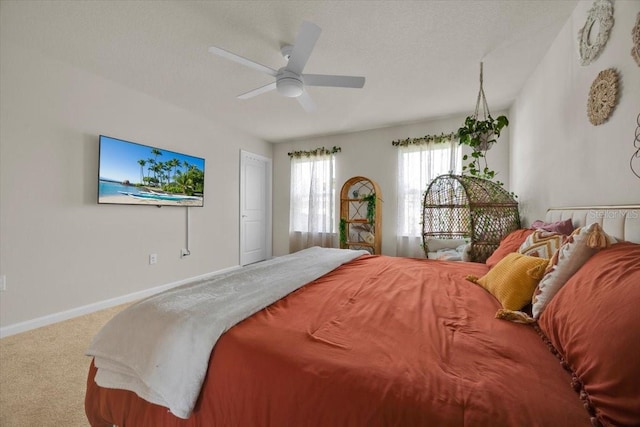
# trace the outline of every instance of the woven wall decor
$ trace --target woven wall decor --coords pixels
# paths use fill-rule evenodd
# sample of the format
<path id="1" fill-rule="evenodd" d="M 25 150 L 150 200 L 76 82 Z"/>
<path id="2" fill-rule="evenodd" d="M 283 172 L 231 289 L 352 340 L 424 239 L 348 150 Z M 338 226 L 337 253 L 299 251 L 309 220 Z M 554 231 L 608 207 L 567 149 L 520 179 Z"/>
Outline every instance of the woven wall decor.
<path id="1" fill-rule="evenodd" d="M 588 65 L 598 57 L 606 44 L 609 36 L 609 33 L 614 24 L 613 11 L 613 6 L 610 0 L 595 0 L 591 8 L 588 12 L 588 16 L 584 26 L 578 33 L 580 61 L 582 65 Z M 598 24 L 598 34 L 591 43 L 590 36 L 596 23 Z"/>
<path id="2" fill-rule="evenodd" d="M 589 93 L 587 109 L 588 118 L 591 123 L 596 126 L 606 122 L 612 113 L 617 103 L 618 81 L 618 73 L 613 67 L 600 72 L 593 82 Z"/>
<path id="3" fill-rule="evenodd" d="M 636 23 L 632 31 L 632 36 L 633 46 L 631 50 L 631 55 L 640 67 L 640 11 L 637 15 Z"/>
<path id="4" fill-rule="evenodd" d="M 630 160 L 630 164 L 631 170 L 634 175 L 640 179 L 640 114 L 638 114 L 636 121 L 637 123 L 637 127 L 635 131 L 634 148 L 637 150 L 633 154 Z"/>

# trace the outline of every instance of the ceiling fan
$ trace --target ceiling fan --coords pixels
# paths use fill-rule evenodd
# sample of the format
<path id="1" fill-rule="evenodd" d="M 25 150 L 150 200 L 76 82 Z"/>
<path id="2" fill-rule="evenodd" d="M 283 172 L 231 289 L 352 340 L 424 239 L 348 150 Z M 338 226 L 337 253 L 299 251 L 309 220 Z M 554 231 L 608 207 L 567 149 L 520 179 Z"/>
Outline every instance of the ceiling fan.
<path id="1" fill-rule="evenodd" d="M 241 99 L 247 99 L 275 89 L 280 94 L 286 97 L 296 98 L 306 112 L 311 112 L 315 110 L 315 105 L 304 86 L 316 86 L 354 88 L 363 88 L 365 81 L 364 77 L 334 75 L 310 74 L 303 74 L 303 70 L 319 37 L 321 30 L 319 26 L 304 20 L 300 29 L 293 46 L 287 44 L 281 48 L 281 53 L 288 61 L 286 66 L 276 70 L 253 61 L 218 47 L 210 47 L 209 52 L 223 57 L 275 77 L 275 81 L 266 85 L 237 96 Z"/>

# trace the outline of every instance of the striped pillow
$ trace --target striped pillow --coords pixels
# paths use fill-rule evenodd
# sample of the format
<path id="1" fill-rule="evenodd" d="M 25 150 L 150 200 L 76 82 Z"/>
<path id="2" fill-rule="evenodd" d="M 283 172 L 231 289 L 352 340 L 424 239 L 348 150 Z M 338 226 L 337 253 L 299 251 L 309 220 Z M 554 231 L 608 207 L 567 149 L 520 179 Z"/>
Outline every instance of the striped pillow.
<path id="1" fill-rule="evenodd" d="M 541 230 L 537 230 L 530 235 L 529 235 L 519 248 L 518 252 L 524 255 L 550 259 L 563 243 L 565 236 L 558 233 Z"/>

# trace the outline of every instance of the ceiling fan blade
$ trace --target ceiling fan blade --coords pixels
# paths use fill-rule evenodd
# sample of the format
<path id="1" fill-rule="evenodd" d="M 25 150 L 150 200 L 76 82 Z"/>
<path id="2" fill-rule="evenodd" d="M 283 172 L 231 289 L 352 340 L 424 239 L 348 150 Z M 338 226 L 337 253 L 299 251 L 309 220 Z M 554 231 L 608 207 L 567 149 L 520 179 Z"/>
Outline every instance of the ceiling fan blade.
<path id="1" fill-rule="evenodd" d="M 276 82 L 273 82 L 268 84 L 240 95 L 236 98 L 243 99 L 248 99 L 269 91 L 276 89 Z"/>
<path id="2" fill-rule="evenodd" d="M 301 95 L 296 98 L 304 110 L 309 113 L 312 112 L 316 111 L 316 105 L 306 90 L 304 91 L 303 91 Z"/>
<path id="3" fill-rule="evenodd" d="M 296 38 L 294 46 L 288 61 L 287 69 L 297 74 L 301 74 L 303 69 L 306 64 L 319 37 L 321 30 L 317 25 L 307 21 L 303 21 L 302 25 Z"/>
<path id="4" fill-rule="evenodd" d="M 330 75 L 308 74 L 303 74 L 304 85 L 315 86 L 342 87 L 347 88 L 362 88 L 365 83 L 365 77 L 352 76 Z"/>
<path id="5" fill-rule="evenodd" d="M 208 49 L 209 52 L 228 59 L 267 74 L 275 77 L 277 75 L 277 71 L 271 68 L 258 63 L 218 47 L 213 46 Z"/>

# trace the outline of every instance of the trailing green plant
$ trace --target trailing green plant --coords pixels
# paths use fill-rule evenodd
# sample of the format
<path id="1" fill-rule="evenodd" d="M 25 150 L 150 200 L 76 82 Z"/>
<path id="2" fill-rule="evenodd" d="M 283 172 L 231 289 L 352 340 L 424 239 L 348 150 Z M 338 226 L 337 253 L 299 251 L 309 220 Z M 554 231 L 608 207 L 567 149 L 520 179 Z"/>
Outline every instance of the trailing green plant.
<path id="1" fill-rule="evenodd" d="M 372 226 L 375 225 L 376 202 L 376 193 L 372 193 L 362 197 L 361 199 L 363 202 L 367 202 L 367 211 L 366 216 L 367 220 Z"/>
<path id="2" fill-rule="evenodd" d="M 497 140 L 503 128 L 509 125 L 507 116 L 501 115 L 494 119 L 490 115 L 484 120 L 480 120 L 474 116 L 468 116 L 465 120 L 464 125 L 458 129 L 459 144 L 470 146 L 473 150 L 470 155 L 465 154 L 462 161 L 468 161 L 468 164 L 462 166 L 462 175 L 467 173 L 476 177 L 492 180 L 496 175 L 495 171 L 489 169 L 486 160 L 485 153 Z M 482 165 L 481 161 L 484 161 Z"/>
<path id="3" fill-rule="evenodd" d="M 347 223 L 345 219 L 344 218 L 340 218 L 339 227 L 339 236 L 341 248 L 347 245 L 347 233 L 346 231 L 347 227 Z"/>

